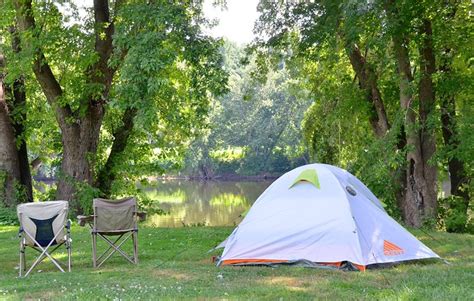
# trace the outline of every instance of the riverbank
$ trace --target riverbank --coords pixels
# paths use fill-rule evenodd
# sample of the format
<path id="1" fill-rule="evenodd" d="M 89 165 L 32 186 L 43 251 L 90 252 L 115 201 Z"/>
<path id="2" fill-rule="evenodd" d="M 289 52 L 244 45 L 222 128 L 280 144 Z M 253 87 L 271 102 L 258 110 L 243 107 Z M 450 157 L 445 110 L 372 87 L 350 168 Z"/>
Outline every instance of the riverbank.
<path id="1" fill-rule="evenodd" d="M 268 173 L 256 175 L 241 175 L 231 173 L 227 174 L 218 174 L 210 176 L 192 175 L 171 174 L 167 175 L 159 176 L 149 176 L 145 178 L 151 182 L 159 180 L 182 180 L 205 181 L 214 181 L 212 180 L 221 181 L 259 181 L 274 180 L 278 178 L 282 175 L 281 173 L 275 174 L 268 174 Z M 34 177 L 34 180 L 37 181 L 49 184 L 53 184 L 58 180 L 54 178 L 44 177 Z"/>
<path id="2" fill-rule="evenodd" d="M 272 173 L 274 174 L 267 173 L 256 175 L 240 175 L 232 173 L 228 173 L 226 174 L 218 174 L 205 176 L 201 175 L 173 175 L 173 174 L 147 178 L 150 180 L 181 180 L 204 181 L 261 181 L 274 180 L 278 178 L 283 174 L 279 173 Z"/>
<path id="3" fill-rule="evenodd" d="M 305 299 L 377 299 L 400 300 L 473 300 L 474 236 L 433 232 L 428 235 L 418 231 L 413 233 L 452 264 L 448 265 L 439 260 L 399 265 L 391 268 L 361 272 L 349 272 L 291 267 L 270 268 L 266 267 L 233 267 L 217 268 L 211 262 L 211 256 L 220 254 L 206 252 L 226 238 L 233 227 L 141 228 L 139 234 L 139 265 L 135 266 L 126 263 L 122 258 L 115 256 L 100 269 L 95 270 L 91 267 L 90 236 L 88 229 L 74 226 L 72 230 L 73 240 L 73 272 L 64 274 L 55 271 L 50 263 L 42 263 L 39 268 L 43 272 L 37 272 L 25 279 L 17 279 L 18 251 L 17 227 L 0 227 L 0 259 L 0 299 L 12 300 L 25 299 L 77 299 L 81 300 L 102 299 L 142 300 L 161 299 L 280 299 L 286 300 Z M 30 263 L 36 252 L 29 250 L 27 257 Z"/>

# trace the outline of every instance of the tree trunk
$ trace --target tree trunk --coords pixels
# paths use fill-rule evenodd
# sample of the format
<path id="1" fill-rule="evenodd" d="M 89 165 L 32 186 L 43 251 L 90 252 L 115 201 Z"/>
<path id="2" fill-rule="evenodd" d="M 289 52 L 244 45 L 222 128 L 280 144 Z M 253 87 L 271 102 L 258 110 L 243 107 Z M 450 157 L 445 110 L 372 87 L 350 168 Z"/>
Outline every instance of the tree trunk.
<path id="1" fill-rule="evenodd" d="M 72 206 L 76 212 L 82 212 L 81 204 L 77 202 L 76 194 L 77 186 L 82 184 L 93 185 L 95 157 L 99 140 L 100 130 L 104 113 L 102 106 L 90 106 L 85 116 L 81 119 L 80 123 L 64 124 L 61 126 L 62 132 L 63 157 L 61 165 L 61 175 L 58 182 L 58 188 L 56 196 L 58 199 L 71 201 L 75 200 L 76 202 L 72 202 Z"/>
<path id="2" fill-rule="evenodd" d="M 421 212 L 423 205 L 423 196 L 421 192 L 422 183 L 417 182 L 422 179 L 422 168 L 421 145 L 416 130 L 416 116 L 413 107 L 413 96 L 411 92 L 411 84 L 413 80 L 408 54 L 408 50 L 405 45 L 402 39 L 395 37 L 393 38 L 394 48 L 400 79 L 399 85 L 400 95 L 400 105 L 405 114 L 405 118 L 406 140 L 408 149 L 407 156 L 407 160 L 408 166 L 406 170 L 406 179 L 407 187 L 404 195 L 404 199 L 401 207 L 402 215 L 406 223 L 411 226 L 420 226 L 422 222 L 421 219 Z"/>
<path id="3" fill-rule="evenodd" d="M 371 109 L 371 114 L 369 120 L 375 135 L 378 138 L 383 138 L 390 128 L 390 126 L 377 82 L 377 77 L 373 69 L 362 55 L 357 45 L 352 45 L 347 47 L 348 48 L 347 52 L 353 69 L 359 80 L 360 88 L 366 93 L 366 97 Z"/>
<path id="4" fill-rule="evenodd" d="M 361 90 L 365 91 L 367 100 L 371 110 L 369 119 L 373 132 L 378 139 L 382 139 L 391 128 L 388 117 L 385 110 L 385 106 L 378 85 L 378 79 L 373 67 L 371 67 L 356 44 L 346 46 L 347 53 L 353 69 L 359 80 L 359 86 Z M 399 208 L 402 208 L 404 201 L 404 193 L 406 189 L 406 171 L 404 167 L 399 167 L 391 173 L 392 180 L 396 186 L 395 197 Z M 406 145 L 406 138 L 403 126 L 398 137 L 398 142 L 396 146 L 396 150 L 403 151 Z"/>
<path id="5" fill-rule="evenodd" d="M 455 149 L 458 147 L 459 143 L 457 136 L 456 123 L 456 116 L 455 99 L 454 95 L 444 95 L 441 100 L 441 112 L 442 132 L 444 143 L 449 149 Z M 469 203 L 469 195 L 468 191 L 462 188 L 464 184 L 468 183 L 463 163 L 456 156 L 448 157 L 448 168 L 451 184 L 451 194 L 456 196 L 463 197 L 467 206 Z"/>
<path id="6" fill-rule="evenodd" d="M 20 173 L 20 182 L 23 186 L 25 190 L 26 196 L 26 201 L 33 202 L 33 197 L 32 180 L 28 156 L 27 145 L 24 135 L 25 131 L 24 124 L 26 120 L 26 96 L 24 79 L 21 76 L 14 81 L 11 91 L 10 111 L 16 113 L 10 118 L 14 129 L 15 138 L 18 150 L 18 154 Z M 14 52 L 18 54 L 20 51 L 20 41 L 15 26 L 10 29 L 12 37 L 12 48 Z"/>
<path id="7" fill-rule="evenodd" d="M 12 100 L 11 106 L 14 107 L 10 110 L 18 110 L 19 113 L 15 113 L 15 117 L 10 118 L 13 127 L 18 155 L 20 174 L 19 182 L 22 184 L 25 190 L 25 196 L 27 201 L 32 202 L 33 200 L 32 180 L 29 161 L 28 157 L 27 144 L 24 136 L 25 130 L 23 123 L 26 119 L 26 109 L 23 109 L 26 105 L 25 85 L 23 79 L 19 78 L 13 83 Z"/>
<path id="8" fill-rule="evenodd" d="M 287 126 L 287 125 L 283 123 L 285 125 L 281 127 L 278 133 L 274 139 L 273 137 L 273 140 L 270 146 L 267 149 L 269 150 L 265 150 L 265 155 L 262 157 L 264 157 L 263 170 L 268 170 L 269 168 L 270 160 L 272 153 L 279 141 Z"/>
<path id="9" fill-rule="evenodd" d="M 409 226 L 420 227 L 428 219 L 436 218 L 437 190 L 437 173 L 436 166 L 432 166 L 428 162 L 431 158 L 435 150 L 433 131 L 427 125 L 427 119 L 433 108 L 434 102 L 434 91 L 431 78 L 434 68 L 434 59 L 431 42 L 431 29 L 430 24 L 424 24 L 422 30 L 425 35 L 420 49 L 422 76 L 419 88 L 419 107 L 420 119 L 418 124 L 414 96 L 412 92 L 413 76 L 411 70 L 408 48 L 408 41 L 402 33 L 398 32 L 392 35 L 393 44 L 399 75 L 400 105 L 405 114 L 404 127 L 406 131 L 407 153 L 407 159 L 406 180 L 407 186 L 401 210 L 405 221 Z M 388 10 L 391 17 L 396 18 L 396 9 L 393 5 Z"/>
<path id="10" fill-rule="evenodd" d="M 127 109 L 122 117 L 122 125 L 113 132 L 114 141 L 108 158 L 105 165 L 101 169 L 98 174 L 97 181 L 95 187 L 100 189 L 102 197 L 106 198 L 110 196 L 112 184 L 115 179 L 117 174 L 116 167 L 122 159 L 124 154 L 123 153 L 126 147 L 134 126 L 134 119 L 137 113 L 137 109 L 131 108 L 127 108 Z"/>
<path id="11" fill-rule="evenodd" d="M 432 31 L 431 21 L 427 19 L 423 19 L 420 32 L 422 37 L 422 43 L 420 49 L 420 65 L 421 77 L 419 85 L 419 113 L 421 152 L 423 160 L 423 179 L 426 186 L 424 192 L 424 212 L 425 218 L 436 220 L 437 208 L 437 168 L 436 163 L 428 162 L 433 158 L 436 151 L 436 141 L 434 128 L 429 125 L 429 119 L 435 108 L 435 91 L 432 79 L 433 74 L 436 72 L 436 65 L 433 46 Z"/>
<path id="12" fill-rule="evenodd" d="M 407 173 L 406 164 L 404 164 L 399 167 L 395 173 L 394 177 L 395 181 L 394 181 L 397 186 L 396 193 L 397 204 L 402 213 L 402 217 L 405 216 L 402 209 L 405 203 L 405 194 L 407 190 Z M 397 138 L 397 150 L 402 152 L 406 152 L 407 140 L 405 128 L 403 125 L 400 128 Z"/>
<path id="13" fill-rule="evenodd" d="M 14 130 L 11 124 L 8 107 L 5 98 L 5 91 L 3 81 L 3 75 L 0 73 L 0 200 L 2 200 L 5 205 L 12 207 L 17 204 L 15 183 L 20 179 L 20 172 L 18 154 L 16 147 L 16 143 L 14 134 Z M 0 54 L 0 66 L 3 66 L 3 56 Z"/>
<path id="14" fill-rule="evenodd" d="M 459 143 L 457 132 L 455 93 L 449 91 L 439 96 L 441 100 L 440 108 L 441 112 L 442 134 L 445 146 L 450 150 L 458 149 Z M 456 156 L 448 156 L 448 168 L 451 185 L 451 194 L 463 198 L 466 210 L 467 212 L 469 205 L 469 193 L 467 189 L 463 189 L 463 185 L 467 184 L 468 182 L 463 162 Z M 454 55 L 452 48 L 446 47 L 441 57 L 442 61 L 440 65 L 439 70 L 448 77 L 452 76 L 452 58 Z M 447 16 L 447 21 L 448 21 L 454 18 L 456 13 L 456 9 L 454 6 L 451 11 Z"/>

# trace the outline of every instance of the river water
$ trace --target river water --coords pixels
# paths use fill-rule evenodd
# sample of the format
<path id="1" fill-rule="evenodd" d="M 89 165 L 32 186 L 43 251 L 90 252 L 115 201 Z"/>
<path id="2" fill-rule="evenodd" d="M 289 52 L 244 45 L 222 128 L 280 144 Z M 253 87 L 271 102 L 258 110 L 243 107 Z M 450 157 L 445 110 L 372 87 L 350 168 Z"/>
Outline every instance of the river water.
<path id="1" fill-rule="evenodd" d="M 258 181 L 199 181 L 177 180 L 166 180 L 157 182 L 145 189 L 147 195 L 154 203 L 154 207 L 158 207 L 166 212 L 166 215 L 158 214 L 152 214 L 147 217 L 146 225 L 157 227 L 171 227 L 194 226 L 233 226 L 237 224 L 241 221 L 241 214 L 245 212 L 255 201 L 258 197 L 272 182 L 272 180 Z"/>

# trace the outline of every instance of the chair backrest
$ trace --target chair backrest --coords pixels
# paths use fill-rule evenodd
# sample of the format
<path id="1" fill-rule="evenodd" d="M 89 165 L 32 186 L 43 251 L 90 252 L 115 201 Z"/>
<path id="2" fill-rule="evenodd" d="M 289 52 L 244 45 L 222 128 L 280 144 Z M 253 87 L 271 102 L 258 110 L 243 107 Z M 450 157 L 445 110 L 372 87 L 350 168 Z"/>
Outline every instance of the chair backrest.
<path id="1" fill-rule="evenodd" d="M 97 198 L 93 200 L 94 220 L 93 231 L 101 233 L 110 233 L 137 230 L 137 218 L 136 220 L 137 206 L 136 199 L 133 197 L 129 197 L 118 200 L 110 200 Z"/>
<path id="2" fill-rule="evenodd" d="M 21 204 L 17 206 L 17 213 L 21 228 L 29 234 L 24 236 L 26 240 L 26 245 L 34 246 L 35 244 L 30 235 L 37 241 L 40 246 L 47 246 L 55 236 L 55 243 L 61 243 L 65 241 L 65 226 L 67 221 L 69 205 L 67 201 L 46 201 L 44 202 L 34 202 Z"/>

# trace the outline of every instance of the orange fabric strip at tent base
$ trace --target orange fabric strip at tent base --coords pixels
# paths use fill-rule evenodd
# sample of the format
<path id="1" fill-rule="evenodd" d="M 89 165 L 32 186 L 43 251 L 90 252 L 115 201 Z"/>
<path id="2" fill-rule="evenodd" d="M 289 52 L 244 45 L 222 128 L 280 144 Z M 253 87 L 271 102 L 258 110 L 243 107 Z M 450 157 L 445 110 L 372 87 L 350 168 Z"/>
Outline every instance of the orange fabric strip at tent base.
<path id="1" fill-rule="evenodd" d="M 287 260 L 265 259 L 232 259 L 228 260 L 223 260 L 220 265 L 243 265 L 247 264 L 251 265 L 266 264 L 270 264 L 289 263 L 289 261 Z M 334 267 L 339 268 L 342 266 L 342 262 L 337 262 L 319 263 L 318 261 L 317 265 L 326 266 L 330 266 Z M 351 264 L 360 271 L 364 271 L 366 270 L 366 266 L 352 263 Z"/>

